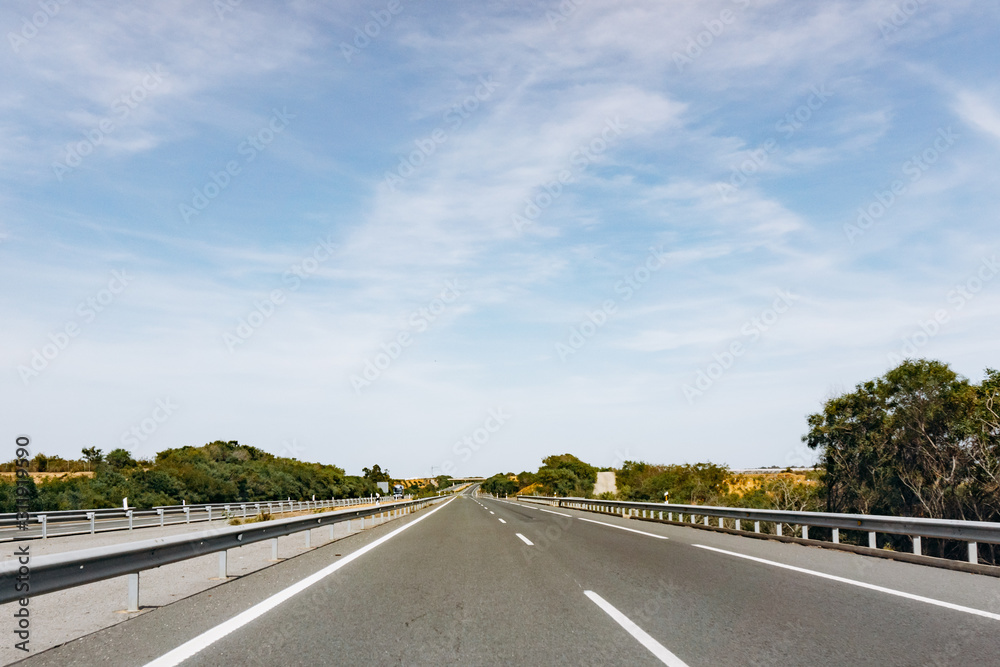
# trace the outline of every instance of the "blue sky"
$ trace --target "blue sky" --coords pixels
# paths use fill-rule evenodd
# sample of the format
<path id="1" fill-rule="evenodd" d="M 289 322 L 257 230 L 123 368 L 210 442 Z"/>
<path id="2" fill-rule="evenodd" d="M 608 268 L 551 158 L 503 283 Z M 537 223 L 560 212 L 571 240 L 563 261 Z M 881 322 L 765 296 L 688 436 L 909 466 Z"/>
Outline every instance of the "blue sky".
<path id="1" fill-rule="evenodd" d="M 127 448 L 142 457 L 170 447 L 234 439 L 277 454 L 341 465 L 354 474 L 376 462 L 396 475 L 477 474 L 535 469 L 544 455 L 571 452 L 601 467 L 632 460 L 784 466 L 813 461 L 799 439 L 823 401 L 911 356 L 941 359 L 974 381 L 998 364 L 1000 151 L 999 8 L 991 2 L 780 1 L 415 3 L 411 2 L 150 2 L 121 4 L 52 0 L 5 3 L 0 11 L 0 273 L 2 430 L 13 457 L 15 436 L 29 434 L 35 451 L 76 457 L 82 447 Z"/>

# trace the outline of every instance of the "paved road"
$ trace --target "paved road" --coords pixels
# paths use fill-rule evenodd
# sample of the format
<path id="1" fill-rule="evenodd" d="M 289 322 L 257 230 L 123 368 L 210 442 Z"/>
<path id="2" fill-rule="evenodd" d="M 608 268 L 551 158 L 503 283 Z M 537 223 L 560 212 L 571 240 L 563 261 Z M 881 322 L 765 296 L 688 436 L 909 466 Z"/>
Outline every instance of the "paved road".
<path id="1" fill-rule="evenodd" d="M 143 665 L 179 649 L 187 653 L 186 665 L 524 665 L 912 665 L 995 664 L 1000 651 L 1000 579 L 673 526 L 463 495 L 429 510 L 316 550 L 212 590 L 158 609 L 30 659 L 28 665 Z"/>

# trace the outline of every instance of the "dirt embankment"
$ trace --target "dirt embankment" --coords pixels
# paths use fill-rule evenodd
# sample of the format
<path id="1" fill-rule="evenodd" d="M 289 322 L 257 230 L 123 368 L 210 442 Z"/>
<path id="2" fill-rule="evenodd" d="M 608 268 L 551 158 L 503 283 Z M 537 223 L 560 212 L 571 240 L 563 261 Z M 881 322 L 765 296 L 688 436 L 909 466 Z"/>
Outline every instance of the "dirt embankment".
<path id="1" fill-rule="evenodd" d="M 94 477 L 94 471 L 79 471 L 77 472 L 33 472 L 27 473 L 36 481 L 47 481 L 51 479 L 82 477 Z M 0 477 L 8 479 L 12 479 L 16 478 L 16 472 L 0 472 Z"/>

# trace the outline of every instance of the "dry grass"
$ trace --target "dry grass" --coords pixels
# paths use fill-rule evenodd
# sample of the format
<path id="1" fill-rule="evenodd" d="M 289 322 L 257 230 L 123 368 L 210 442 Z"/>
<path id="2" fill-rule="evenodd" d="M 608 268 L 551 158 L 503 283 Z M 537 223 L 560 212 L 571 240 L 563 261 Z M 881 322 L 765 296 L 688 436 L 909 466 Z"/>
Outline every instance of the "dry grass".
<path id="1" fill-rule="evenodd" d="M 35 481 L 46 481 L 52 479 L 65 479 L 77 477 L 93 477 L 95 473 L 92 471 L 79 471 L 77 472 L 32 472 L 28 473 Z M 0 475 L 7 479 L 16 478 L 17 472 L 0 472 Z"/>

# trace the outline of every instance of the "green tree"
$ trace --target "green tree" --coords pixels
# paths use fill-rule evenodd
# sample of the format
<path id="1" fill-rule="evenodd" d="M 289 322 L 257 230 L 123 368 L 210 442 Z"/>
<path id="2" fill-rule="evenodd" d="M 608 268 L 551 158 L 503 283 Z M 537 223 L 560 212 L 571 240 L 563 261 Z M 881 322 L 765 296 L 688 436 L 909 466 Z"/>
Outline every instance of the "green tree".
<path id="1" fill-rule="evenodd" d="M 113 469 L 118 471 L 137 466 L 137 462 L 133 459 L 129 451 L 122 448 L 116 448 L 108 453 L 106 459 L 107 464 Z"/>
<path id="2" fill-rule="evenodd" d="M 535 482 L 541 485 L 543 494 L 548 495 L 589 497 L 592 493 L 597 476 L 597 468 L 586 463 L 575 456 L 569 453 L 561 455 L 553 455 L 545 458 L 535 477 Z"/>
<path id="3" fill-rule="evenodd" d="M 822 413 L 808 416 L 809 431 L 803 438 L 809 447 L 820 451 L 829 510 L 873 514 L 943 517 L 961 512 L 956 504 L 968 457 L 961 429 L 975 404 L 975 390 L 944 363 L 925 360 L 907 360 L 881 377 L 858 385 L 853 392 L 828 400 Z"/>
<path id="4" fill-rule="evenodd" d="M 518 482 L 509 478 L 510 474 L 504 474 L 500 473 L 492 476 L 482 482 L 480 489 L 486 493 L 490 493 L 497 496 L 514 495 L 519 491 Z"/>
<path id="5" fill-rule="evenodd" d="M 91 447 L 82 449 L 82 453 L 86 461 L 91 465 L 96 465 L 103 462 L 103 454 L 102 450 L 96 447 Z"/>
<path id="6" fill-rule="evenodd" d="M 808 416 L 809 432 L 802 438 L 810 447 L 820 451 L 828 510 L 835 511 L 956 519 L 997 520 L 1000 514 L 1000 422 L 997 418 L 997 400 L 1000 395 L 1000 379 L 997 372 L 988 368 L 982 385 L 974 385 L 941 362 L 930 360 L 907 360 L 879 378 L 857 385 L 854 391 L 826 401 L 823 412 Z M 960 552 L 960 545 L 928 540 L 928 552 L 936 556 Z M 899 538 L 886 537 L 890 542 L 906 547 Z"/>
<path id="7" fill-rule="evenodd" d="M 392 482 L 391 478 L 387 469 L 383 471 L 379 465 L 375 464 L 370 468 L 362 468 L 363 477 L 373 482 Z"/>

